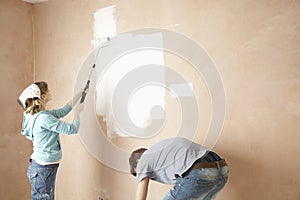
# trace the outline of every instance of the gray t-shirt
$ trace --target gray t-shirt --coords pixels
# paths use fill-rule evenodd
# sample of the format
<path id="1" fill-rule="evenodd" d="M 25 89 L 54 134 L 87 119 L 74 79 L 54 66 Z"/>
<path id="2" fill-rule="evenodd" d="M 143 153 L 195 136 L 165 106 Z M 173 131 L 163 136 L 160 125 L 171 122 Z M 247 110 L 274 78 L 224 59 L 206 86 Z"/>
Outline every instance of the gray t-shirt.
<path id="1" fill-rule="evenodd" d="M 146 151 L 143 154 L 138 163 L 136 173 L 137 171 L 137 184 L 146 177 L 159 182 L 167 184 L 174 184 L 176 181 L 176 175 L 180 176 L 190 168 L 195 161 L 203 156 L 208 150 L 207 148 L 199 144 L 193 142 L 184 138 L 171 138 L 162 141 L 154 145 Z"/>

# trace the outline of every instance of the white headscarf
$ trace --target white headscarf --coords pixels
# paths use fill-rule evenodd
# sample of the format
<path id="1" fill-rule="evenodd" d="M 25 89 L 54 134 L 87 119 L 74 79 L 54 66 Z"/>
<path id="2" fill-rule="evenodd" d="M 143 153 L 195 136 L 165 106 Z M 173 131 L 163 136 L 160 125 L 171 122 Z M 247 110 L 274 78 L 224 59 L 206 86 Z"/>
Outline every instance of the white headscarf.
<path id="1" fill-rule="evenodd" d="M 36 97 L 40 99 L 41 97 L 41 92 L 39 88 L 36 84 L 32 84 L 30 85 L 26 88 L 24 90 L 19 97 L 19 99 L 25 109 L 26 106 L 25 103 L 28 98 L 32 98 Z"/>

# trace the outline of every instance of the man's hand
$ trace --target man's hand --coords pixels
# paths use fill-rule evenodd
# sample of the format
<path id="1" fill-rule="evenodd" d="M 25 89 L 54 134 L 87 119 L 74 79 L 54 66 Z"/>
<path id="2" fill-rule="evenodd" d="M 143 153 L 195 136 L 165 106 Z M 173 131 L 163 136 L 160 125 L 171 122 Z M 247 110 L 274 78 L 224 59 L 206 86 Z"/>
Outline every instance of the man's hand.
<path id="1" fill-rule="evenodd" d="M 146 200 L 147 196 L 148 189 L 149 177 L 145 177 L 141 182 L 139 182 L 136 193 L 136 200 Z"/>

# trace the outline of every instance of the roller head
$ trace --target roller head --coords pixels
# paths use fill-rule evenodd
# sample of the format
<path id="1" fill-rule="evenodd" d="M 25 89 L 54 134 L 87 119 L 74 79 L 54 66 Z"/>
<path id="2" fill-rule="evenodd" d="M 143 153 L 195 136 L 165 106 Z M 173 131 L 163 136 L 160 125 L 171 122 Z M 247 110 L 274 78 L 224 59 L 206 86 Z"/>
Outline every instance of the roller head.
<path id="1" fill-rule="evenodd" d="M 94 45 L 95 48 L 100 47 L 98 48 L 102 48 L 108 46 L 111 39 L 108 37 L 104 38 L 101 38 L 95 39 L 91 41 L 91 44 Z"/>

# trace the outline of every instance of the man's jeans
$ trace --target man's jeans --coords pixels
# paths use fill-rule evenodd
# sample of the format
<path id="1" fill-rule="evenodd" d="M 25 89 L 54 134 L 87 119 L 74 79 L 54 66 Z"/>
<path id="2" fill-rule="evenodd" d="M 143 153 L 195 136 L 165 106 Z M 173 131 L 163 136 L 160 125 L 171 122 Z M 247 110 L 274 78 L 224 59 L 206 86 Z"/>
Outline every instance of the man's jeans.
<path id="1" fill-rule="evenodd" d="M 164 198 L 163 200 L 211 200 L 215 198 L 217 194 L 224 186 L 228 179 L 228 174 L 229 170 L 228 165 L 220 168 L 206 168 L 196 169 L 191 171 L 184 177 L 178 177 L 176 180 L 176 184 Z"/>
<path id="2" fill-rule="evenodd" d="M 55 182 L 57 171 L 59 164 L 54 164 L 48 165 L 42 166 L 44 165 L 40 165 L 33 160 L 30 160 L 30 162 L 28 168 L 27 175 L 29 179 L 31 186 L 31 200 L 54 200 L 54 196 Z"/>

